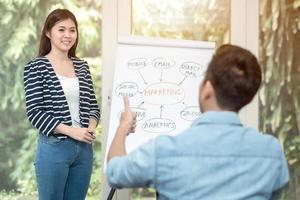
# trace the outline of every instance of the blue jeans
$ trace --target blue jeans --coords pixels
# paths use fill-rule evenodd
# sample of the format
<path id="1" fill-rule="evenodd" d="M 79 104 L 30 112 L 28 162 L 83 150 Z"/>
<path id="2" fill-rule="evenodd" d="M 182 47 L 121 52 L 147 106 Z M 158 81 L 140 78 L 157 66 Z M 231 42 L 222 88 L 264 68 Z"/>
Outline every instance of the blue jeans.
<path id="1" fill-rule="evenodd" d="M 35 166 L 39 196 L 39 200 L 84 200 L 88 189 L 92 170 L 93 160 L 93 154 L 92 145 L 69 138 L 63 139 L 59 139 L 53 136 L 47 136 L 40 134 L 36 155 Z"/>

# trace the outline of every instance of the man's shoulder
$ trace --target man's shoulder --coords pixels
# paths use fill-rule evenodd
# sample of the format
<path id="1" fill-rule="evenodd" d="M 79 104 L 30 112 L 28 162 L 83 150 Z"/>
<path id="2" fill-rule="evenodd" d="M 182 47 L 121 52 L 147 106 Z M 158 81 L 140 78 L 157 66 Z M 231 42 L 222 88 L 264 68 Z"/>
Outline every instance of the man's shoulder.
<path id="1" fill-rule="evenodd" d="M 278 158 L 282 153 L 281 145 L 278 139 L 271 134 L 261 133 L 254 129 L 241 127 L 237 130 L 233 131 L 231 134 L 227 132 L 228 130 L 223 133 L 218 130 L 207 132 L 207 128 L 198 126 L 199 127 L 191 127 L 177 135 L 166 135 L 160 136 L 155 139 L 155 144 L 156 148 L 160 149 L 160 152 L 167 151 L 167 152 L 172 151 L 176 152 L 182 148 L 186 148 L 188 146 L 193 146 L 193 148 L 201 149 L 207 146 L 215 146 L 215 148 L 231 148 L 237 151 L 241 151 L 248 155 L 253 154 L 262 155 L 269 157 L 274 157 Z"/>
<path id="2" fill-rule="evenodd" d="M 259 132 L 254 129 L 245 129 L 249 132 L 248 133 L 245 138 L 245 142 L 248 142 L 253 148 L 255 150 L 264 152 L 264 153 L 269 155 L 269 156 L 278 158 L 281 156 L 282 152 L 282 149 L 279 140 L 273 135 L 266 133 Z"/>
<path id="3" fill-rule="evenodd" d="M 251 135 L 255 136 L 256 140 L 259 140 L 267 142 L 272 145 L 277 147 L 280 146 L 279 141 L 274 135 L 268 133 L 260 132 L 254 129 L 250 128 L 248 129 L 251 133 Z"/>
<path id="4" fill-rule="evenodd" d="M 162 152 L 166 150 L 170 150 L 178 148 L 178 144 L 176 136 L 168 135 L 161 135 L 157 137 L 154 141 L 155 147 L 156 149 L 160 149 L 160 152 Z"/>
<path id="5" fill-rule="evenodd" d="M 192 128 L 189 128 L 176 135 L 163 135 L 159 136 L 154 140 L 156 152 L 157 153 L 161 156 L 168 156 L 172 155 L 174 156 L 181 152 L 180 154 L 183 152 L 188 151 L 186 147 L 191 145 L 188 144 L 194 143 L 196 138 L 189 134 L 194 132 L 190 129 Z"/>

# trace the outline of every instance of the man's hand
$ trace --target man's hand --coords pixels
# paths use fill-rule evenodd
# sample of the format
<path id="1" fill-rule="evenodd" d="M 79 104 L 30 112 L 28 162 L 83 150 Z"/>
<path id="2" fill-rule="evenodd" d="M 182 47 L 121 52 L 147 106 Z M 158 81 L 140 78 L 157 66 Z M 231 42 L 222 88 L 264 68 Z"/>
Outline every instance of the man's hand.
<path id="1" fill-rule="evenodd" d="M 136 124 L 136 113 L 131 110 L 129 103 L 128 97 L 126 95 L 124 98 L 124 112 L 121 114 L 120 123 L 119 127 L 123 129 L 124 129 L 124 132 L 127 136 L 129 133 L 133 133 L 135 132 Z"/>
<path id="2" fill-rule="evenodd" d="M 113 140 L 109 150 L 107 161 L 108 159 L 108 161 L 114 157 L 118 156 L 122 156 L 126 155 L 125 143 L 126 137 L 129 133 L 133 133 L 135 132 L 136 124 L 136 113 L 132 112 L 130 108 L 129 103 L 128 97 L 124 97 L 124 112 L 121 114 L 120 123 Z"/>

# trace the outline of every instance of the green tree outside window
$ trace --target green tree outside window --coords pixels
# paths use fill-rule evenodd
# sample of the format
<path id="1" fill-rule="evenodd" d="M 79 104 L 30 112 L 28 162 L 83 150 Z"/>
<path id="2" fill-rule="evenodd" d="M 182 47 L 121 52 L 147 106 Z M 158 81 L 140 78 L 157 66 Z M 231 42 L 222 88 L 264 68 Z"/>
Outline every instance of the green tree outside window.
<path id="1" fill-rule="evenodd" d="M 101 1 L 91 0 L 0 0 L 0 28 L 1 32 L 0 41 L 0 47 L 1 51 L 0 58 L 0 143 L 1 160 L 0 165 L 0 199 L 4 200 L 25 199 L 37 199 L 36 185 L 33 162 L 36 143 L 38 136 L 37 130 L 31 126 L 25 115 L 25 105 L 23 85 L 23 71 L 25 64 L 35 57 L 38 53 L 39 35 L 46 16 L 52 10 L 56 8 L 65 8 L 69 9 L 76 15 L 79 25 L 79 44 L 77 50 L 77 55 L 81 58 L 85 59 L 89 63 L 94 82 L 94 84 L 99 104 L 101 101 L 101 65 Z M 94 145 L 94 154 L 95 162 L 90 187 L 88 193 L 88 199 L 99 199 L 101 191 L 101 163 L 100 159 L 101 153 L 101 126 L 97 131 L 97 141 Z"/>

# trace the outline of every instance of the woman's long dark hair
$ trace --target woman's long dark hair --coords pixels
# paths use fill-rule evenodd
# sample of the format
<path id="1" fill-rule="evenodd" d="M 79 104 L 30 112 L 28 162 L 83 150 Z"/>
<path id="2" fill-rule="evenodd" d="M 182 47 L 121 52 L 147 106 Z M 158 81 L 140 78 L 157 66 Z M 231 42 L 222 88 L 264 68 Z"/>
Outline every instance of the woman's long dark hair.
<path id="1" fill-rule="evenodd" d="M 50 32 L 52 28 L 57 22 L 68 19 L 71 19 L 75 24 L 77 35 L 76 41 L 69 51 L 68 54 L 69 57 L 76 57 L 76 50 L 78 42 L 78 37 L 79 39 L 78 32 L 78 24 L 76 18 L 73 13 L 66 9 L 55 9 L 49 14 L 45 21 L 44 26 L 42 30 L 40 41 L 39 52 L 39 56 L 44 56 L 50 52 L 51 48 L 51 44 L 50 39 L 46 36 L 47 32 Z"/>

